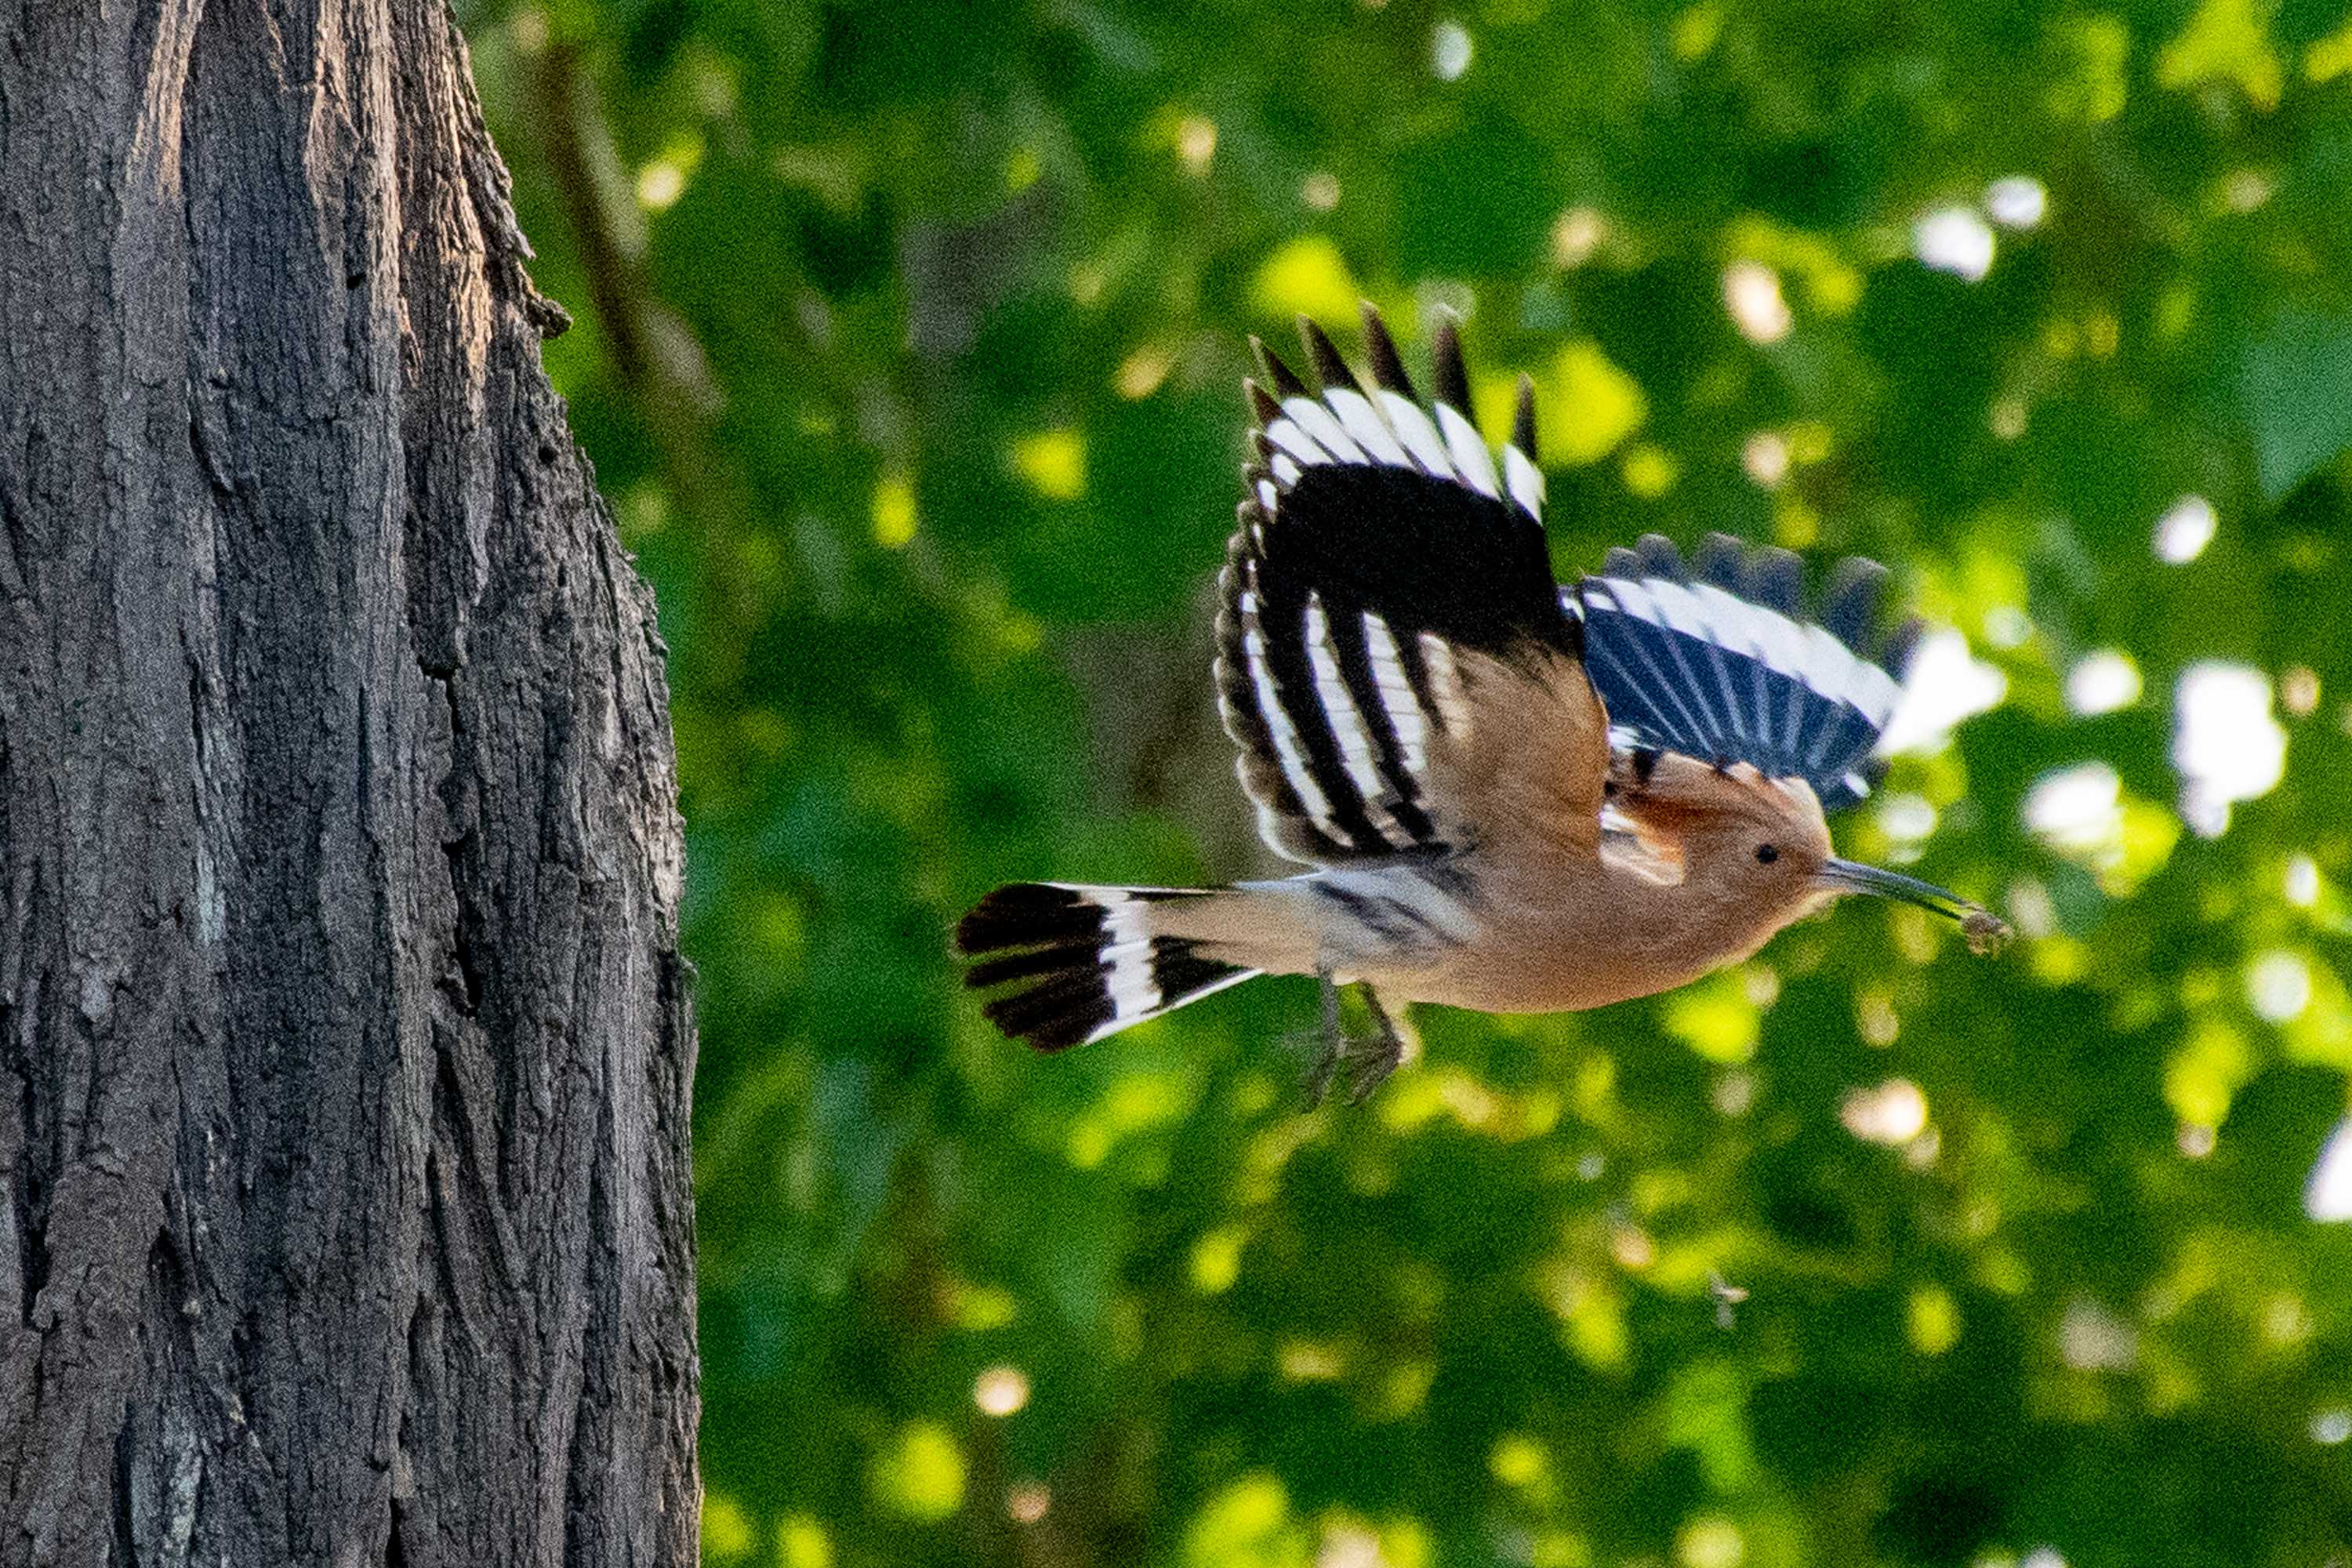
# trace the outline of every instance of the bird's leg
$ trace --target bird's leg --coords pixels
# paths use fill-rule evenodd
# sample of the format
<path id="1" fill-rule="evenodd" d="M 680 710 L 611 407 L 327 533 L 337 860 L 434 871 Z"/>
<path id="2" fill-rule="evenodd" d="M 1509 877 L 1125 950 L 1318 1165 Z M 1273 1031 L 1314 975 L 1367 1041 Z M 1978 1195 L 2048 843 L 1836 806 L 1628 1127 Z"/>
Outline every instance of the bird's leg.
<path id="1" fill-rule="evenodd" d="M 1321 1105 L 1338 1068 L 1349 1054 L 1349 1043 L 1340 1028 L 1338 984 L 1328 971 L 1318 973 L 1320 994 L 1320 1026 L 1311 1037 L 1317 1050 L 1303 1086 L 1309 1110 Z"/>
<path id="2" fill-rule="evenodd" d="M 1361 994 L 1375 1021 L 1377 1032 L 1368 1038 L 1349 1043 L 1348 1058 L 1351 1070 L 1350 1104 L 1362 1105 L 1404 1061 L 1418 1055 L 1418 1043 L 1406 1026 L 1403 1030 L 1381 1004 L 1376 993 L 1368 985 L 1361 987 Z"/>

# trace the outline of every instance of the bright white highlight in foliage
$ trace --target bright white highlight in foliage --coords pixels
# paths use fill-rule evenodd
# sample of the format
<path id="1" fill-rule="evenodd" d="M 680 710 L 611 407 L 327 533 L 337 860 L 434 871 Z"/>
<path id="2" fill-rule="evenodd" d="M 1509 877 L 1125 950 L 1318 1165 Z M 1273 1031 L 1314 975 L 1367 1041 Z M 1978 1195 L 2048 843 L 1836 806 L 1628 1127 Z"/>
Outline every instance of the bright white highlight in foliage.
<path id="1" fill-rule="evenodd" d="M 2306 666 L 2294 665 L 2283 671 L 2279 679 L 2280 700 L 2290 714 L 2304 718 L 2315 710 L 2320 698 L 2321 684 L 2318 673 Z"/>
<path id="2" fill-rule="evenodd" d="M 1964 207 L 1948 207 L 1932 212 L 1915 222 L 1912 235 L 1914 253 L 1924 266 L 1974 282 L 1987 276 L 1993 260 L 1996 247 L 1993 231 L 1977 212 Z"/>
<path id="3" fill-rule="evenodd" d="M 1792 316 L 1783 296 L 1780 277 L 1774 270 L 1757 262 L 1742 260 L 1727 268 L 1722 275 L 1721 289 L 1725 308 L 1744 337 L 1756 343 L 1775 343 L 1787 336 L 1793 324 Z"/>
<path id="4" fill-rule="evenodd" d="M 650 211 L 663 211 L 674 205 L 682 194 L 687 181 L 686 172 L 678 165 L 668 161 L 656 161 L 644 166 L 640 171 L 636 184 L 636 194 L 640 205 Z"/>
<path id="5" fill-rule="evenodd" d="M 1929 801 L 1915 794 L 1900 793 L 1886 795 L 1878 809 L 1878 823 L 1881 829 L 1897 846 L 1916 845 L 1931 836 L 1937 819 L 1936 808 Z"/>
<path id="6" fill-rule="evenodd" d="M 985 1415 L 1000 1418 L 1014 1415 L 1025 1406 L 1030 1398 L 1031 1385 L 1025 1374 L 1017 1368 L 1003 1363 L 986 1368 L 976 1377 L 972 1395 L 976 1407 Z"/>
<path id="7" fill-rule="evenodd" d="M 1710 1517 L 1693 1521 L 1677 1534 L 1675 1559 L 1682 1568 L 1741 1568 L 1748 1562 L 1746 1539 L 1738 1527 L 1727 1519 Z"/>
<path id="8" fill-rule="evenodd" d="M 2078 1370 L 2121 1370 L 2130 1367 L 2137 1360 L 2138 1346 L 2137 1331 L 2096 1301 L 2079 1297 L 2067 1307 L 2058 1332 L 2060 1353 L 2068 1365 Z"/>
<path id="9" fill-rule="evenodd" d="M 2039 226 L 2046 215 L 2047 191 L 2041 182 L 2028 175 L 2011 175 L 1991 182 L 1984 195 L 1984 205 L 1993 222 L 2007 229 L 2026 230 Z"/>
<path id="10" fill-rule="evenodd" d="M 2152 548 L 2158 558 L 2170 564 L 2184 564 L 2195 560 L 2213 539 L 2217 527 L 2217 516 L 2210 501 L 2200 495 L 2183 495 L 2158 521 L 2154 529 Z"/>
<path id="11" fill-rule="evenodd" d="M 1177 147 L 1180 157 L 1189 171 L 1196 174 L 1205 173 L 1213 158 L 1218 142 L 1218 128 L 1213 121 L 1199 116 L 1187 116 L 1178 124 Z"/>
<path id="12" fill-rule="evenodd" d="M 1997 604 L 1988 608 L 1983 616 L 1983 627 L 1986 639 L 1995 649 L 2009 650 L 2021 647 L 2035 635 L 2033 623 L 2021 608 L 2013 605 Z"/>
<path id="13" fill-rule="evenodd" d="M 2144 687 L 2137 666 L 2126 654 L 2113 648 L 2099 648 L 2085 655 L 2070 668 L 2065 684 L 2065 698 L 2070 711 L 2080 717 L 2096 716 L 2131 707 L 2139 700 Z"/>
<path id="14" fill-rule="evenodd" d="M 1850 1133 L 1862 1140 L 1890 1145 L 1906 1143 L 1925 1131 L 1929 1112 L 1925 1094 L 1913 1081 L 1897 1077 L 1871 1089 L 1849 1091 L 1841 1107 L 1841 1121 Z"/>
<path id="15" fill-rule="evenodd" d="M 1749 479 L 1761 489 L 1776 489 L 1787 476 L 1792 456 L 1787 437 L 1776 432 L 1760 431 L 1750 436 L 1742 447 L 1742 465 Z"/>
<path id="16" fill-rule="evenodd" d="M 2183 671 L 2176 689 L 2176 726 L 2171 758 L 2182 779 L 2179 808 L 2183 818 L 2200 837 L 2217 837 L 2227 828 L 2231 804 L 2259 797 L 2275 785 L 2283 774 L 2287 734 L 2273 715 L 2271 684 L 2259 669 L 2226 661 L 2202 661 Z"/>
<path id="17" fill-rule="evenodd" d="M 2252 212 L 2266 205 L 2276 193 L 2276 182 L 2258 170 L 2242 169 L 2231 174 L 2222 184 L 2222 199 L 2231 211 L 2241 214 Z"/>
<path id="18" fill-rule="evenodd" d="M 2273 950 L 2259 956 L 2248 968 L 2245 984 L 2249 1004 L 2257 1015 L 2273 1024 L 2284 1024 L 2300 1016 L 2309 1005 L 2314 987 L 2308 964 L 2302 955 L 2286 950 Z"/>
<path id="19" fill-rule="evenodd" d="M 1594 208 L 1579 206 L 1564 212 L 1555 223 L 1552 233 L 1552 248 L 1555 263 L 1564 268 L 1574 268 L 1591 258 L 1607 237 L 1608 229 L 1606 219 Z"/>
<path id="20" fill-rule="evenodd" d="M 1474 56 L 1474 46 L 1468 32 L 1458 23 L 1449 21 L 1439 24 L 1432 34 L 1431 69 L 1441 80 L 1456 81 L 1466 72 Z"/>
<path id="21" fill-rule="evenodd" d="M 2287 901 L 2298 908 L 2310 908 L 2315 903 L 2320 889 L 2319 872 L 2315 863 L 2309 856 L 2299 853 L 2290 857 L 2286 864 L 2283 879 L 2283 891 Z"/>
<path id="22" fill-rule="evenodd" d="M 2058 928 L 2055 906 L 2045 884 L 2035 878 L 2021 877 L 2011 883 L 2007 894 L 2008 913 L 2021 934 L 2034 940 L 2049 936 Z"/>
<path id="23" fill-rule="evenodd" d="M 2055 1548 L 2046 1545 L 2035 1547 L 2020 1561 L 2019 1568 L 2069 1568 L 2066 1561 Z"/>
<path id="24" fill-rule="evenodd" d="M 2107 763 L 2093 760 L 2043 774 L 2028 792 L 2021 810 L 2025 826 L 2054 851 L 2078 860 L 2095 864 L 2120 852 L 2123 830 L 2119 776 Z"/>
<path id="25" fill-rule="evenodd" d="M 2352 1222 L 2352 1117 L 2337 1124 L 2309 1174 L 2305 1199 L 2305 1213 L 2311 1219 L 2323 1222 Z"/>
<path id="26" fill-rule="evenodd" d="M 2316 1413 L 2308 1426 L 2313 1441 L 2326 1446 L 2339 1445 L 2352 1438 L 2352 1411 L 2337 1406 Z"/>
<path id="27" fill-rule="evenodd" d="M 1974 659 L 1962 635 L 1948 628 L 1927 634 L 1916 648 L 1895 717 L 1874 748 L 1877 755 L 1936 752 L 1948 742 L 1951 729 L 1965 719 L 1996 707 L 2007 694 L 2007 678 L 1998 667 Z"/>
<path id="28" fill-rule="evenodd" d="M 1315 1568 L 1392 1568 L 1390 1559 L 1383 1553 L 1379 1535 L 1360 1526 L 1341 1524 L 1327 1527 L 1315 1561 Z"/>

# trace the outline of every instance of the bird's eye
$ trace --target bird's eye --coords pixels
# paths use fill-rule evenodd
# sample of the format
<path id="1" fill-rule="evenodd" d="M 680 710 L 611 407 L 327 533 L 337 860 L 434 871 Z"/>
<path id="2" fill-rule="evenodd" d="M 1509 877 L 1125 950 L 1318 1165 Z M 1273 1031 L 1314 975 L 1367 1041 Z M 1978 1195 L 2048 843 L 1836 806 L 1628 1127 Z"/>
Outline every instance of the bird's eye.
<path id="1" fill-rule="evenodd" d="M 1759 863 L 1769 865 L 1773 863 L 1780 858 L 1777 847 L 1769 843 L 1759 845 L 1755 853 L 1756 858 Z"/>

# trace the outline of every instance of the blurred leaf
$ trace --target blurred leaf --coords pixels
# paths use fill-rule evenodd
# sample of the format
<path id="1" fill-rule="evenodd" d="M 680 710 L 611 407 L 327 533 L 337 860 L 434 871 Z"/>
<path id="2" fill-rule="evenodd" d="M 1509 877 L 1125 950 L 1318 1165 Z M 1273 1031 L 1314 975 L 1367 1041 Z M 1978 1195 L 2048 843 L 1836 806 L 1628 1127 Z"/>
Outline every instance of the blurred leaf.
<path id="1" fill-rule="evenodd" d="M 1251 299 L 1259 313 L 1286 320 L 1301 314 L 1321 320 L 1345 320 L 1353 315 L 1360 293 L 1334 242 L 1326 236 L 1303 235 L 1281 246 L 1259 266 L 1252 285 Z"/>
<path id="2" fill-rule="evenodd" d="M 2323 314 L 2299 306 L 2280 310 L 2262 331 L 2246 342 L 2240 363 L 2240 395 L 2244 415 L 2253 435 L 2259 480 L 2264 499 L 2276 501 L 2352 444 L 2352 314 Z"/>

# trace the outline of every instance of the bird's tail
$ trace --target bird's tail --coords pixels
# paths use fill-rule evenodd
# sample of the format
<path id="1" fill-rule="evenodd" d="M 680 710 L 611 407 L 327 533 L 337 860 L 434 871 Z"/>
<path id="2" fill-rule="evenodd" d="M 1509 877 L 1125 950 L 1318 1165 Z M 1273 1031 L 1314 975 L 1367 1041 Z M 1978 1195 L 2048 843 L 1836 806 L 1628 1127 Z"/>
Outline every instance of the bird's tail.
<path id="1" fill-rule="evenodd" d="M 997 889 L 965 915 L 954 933 L 958 950 L 975 960 L 965 979 L 973 989 L 1003 987 L 982 1009 L 1004 1034 L 1048 1052 L 1088 1043 L 1258 975 L 1262 971 L 1202 956 L 1197 937 L 1176 934 L 1177 927 L 1194 926 L 1203 907 L 1231 896 L 1220 889 L 1178 889 L 1021 883 Z M 1186 905 L 1195 920 L 1179 918 L 1177 905 Z"/>

